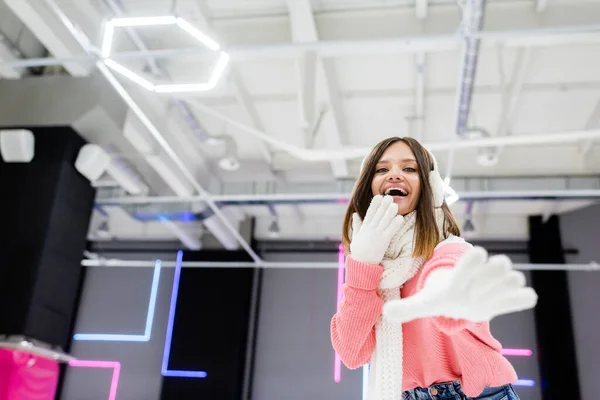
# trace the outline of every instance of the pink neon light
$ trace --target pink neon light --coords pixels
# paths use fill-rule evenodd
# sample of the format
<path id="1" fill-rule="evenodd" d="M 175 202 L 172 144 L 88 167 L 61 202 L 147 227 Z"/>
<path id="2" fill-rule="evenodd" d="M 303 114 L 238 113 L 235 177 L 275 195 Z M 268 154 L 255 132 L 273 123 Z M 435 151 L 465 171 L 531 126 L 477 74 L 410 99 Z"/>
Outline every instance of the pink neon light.
<path id="1" fill-rule="evenodd" d="M 108 400 L 116 400 L 116 396 L 119 378 L 120 372 L 120 362 L 112 361 L 81 360 L 74 360 L 69 362 L 69 366 L 76 367 L 101 368 L 112 368 L 113 372 L 110 390 Z"/>
<path id="2" fill-rule="evenodd" d="M 517 349 L 505 348 L 507 349 L 502 349 L 501 353 L 504 355 L 509 356 L 532 356 L 533 352 L 532 350 L 528 349 Z"/>
<path id="3" fill-rule="evenodd" d="M 337 300 L 336 311 L 339 311 L 340 304 L 342 300 L 342 288 L 344 280 L 345 259 L 343 247 L 341 243 L 339 246 L 338 259 L 338 270 L 337 293 Z M 334 381 L 338 384 L 341 380 L 341 360 L 339 355 L 336 351 L 334 362 Z"/>

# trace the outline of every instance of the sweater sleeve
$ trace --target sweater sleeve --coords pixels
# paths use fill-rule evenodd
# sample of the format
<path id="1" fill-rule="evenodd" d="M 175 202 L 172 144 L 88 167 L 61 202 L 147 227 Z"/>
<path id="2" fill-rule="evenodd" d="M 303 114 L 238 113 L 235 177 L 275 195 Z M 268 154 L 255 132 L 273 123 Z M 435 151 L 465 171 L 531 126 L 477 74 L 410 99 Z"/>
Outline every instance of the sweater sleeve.
<path id="1" fill-rule="evenodd" d="M 417 285 L 417 291 L 422 290 L 427 279 L 433 271 L 442 268 L 453 268 L 465 252 L 472 247 L 469 243 L 454 243 L 445 245 L 436 250 L 431 258 L 424 264 L 422 272 L 419 277 Z M 473 329 L 481 326 L 483 322 L 475 322 L 467 320 L 444 317 L 432 317 L 434 325 L 441 331 L 448 335 L 453 335 L 465 329 Z"/>
<path id="2" fill-rule="evenodd" d="M 380 265 L 366 264 L 348 257 L 346 261 L 346 281 L 343 287 L 343 297 L 338 311 L 333 317 L 331 324 L 331 338 L 333 346 L 343 362 L 348 368 L 355 369 L 369 362 L 372 353 L 375 347 L 375 325 L 382 312 L 383 301 L 376 291 L 384 268 Z"/>

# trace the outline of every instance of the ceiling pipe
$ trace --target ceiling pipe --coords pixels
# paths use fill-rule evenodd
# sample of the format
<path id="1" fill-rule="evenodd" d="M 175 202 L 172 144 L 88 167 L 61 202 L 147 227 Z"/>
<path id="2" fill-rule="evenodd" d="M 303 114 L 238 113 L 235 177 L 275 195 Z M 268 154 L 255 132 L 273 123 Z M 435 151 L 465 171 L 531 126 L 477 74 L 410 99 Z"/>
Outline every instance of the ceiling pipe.
<path id="1" fill-rule="evenodd" d="M 23 55 L 16 45 L 15 46 L 1 30 L 0 32 L 0 60 L 8 59 L 9 60 L 18 60 L 23 58 Z M 0 77 L 8 79 L 20 79 L 25 75 L 26 71 L 20 68 L 4 67 L 0 67 Z"/>
<path id="2" fill-rule="evenodd" d="M 336 262 L 289 262 L 285 261 L 273 262 L 263 261 L 259 263 L 245 262 L 205 262 L 183 261 L 181 267 L 188 268 L 254 268 L 258 267 L 263 268 L 303 268 L 326 269 L 337 269 L 340 265 Z M 559 270 L 582 271 L 600 271 L 600 265 L 594 261 L 587 264 L 533 264 L 523 263 L 513 264 L 514 268 L 518 270 Z M 155 261 L 109 259 L 101 258 L 82 260 L 81 265 L 87 267 L 154 267 Z M 175 268 L 177 262 L 169 261 L 162 261 L 161 267 Z"/>
<path id="3" fill-rule="evenodd" d="M 350 198 L 351 192 L 345 193 L 323 193 L 301 194 L 249 194 L 215 195 L 211 196 L 212 201 L 225 205 L 233 206 L 277 204 L 302 204 L 335 203 L 344 204 Z M 600 200 L 600 189 L 580 190 L 572 190 L 542 190 L 520 191 L 484 191 L 460 192 L 460 201 L 527 200 Z M 97 199 L 95 204 L 99 207 L 129 205 L 169 204 L 201 202 L 206 200 L 201 196 L 184 197 L 166 196 L 162 197 L 156 196 L 148 197 L 126 197 L 106 199 Z"/>
<path id="4" fill-rule="evenodd" d="M 424 53 L 417 53 L 415 57 L 415 104 L 413 120 L 414 136 L 417 140 L 422 141 L 424 137 L 425 115 L 425 79 L 426 61 Z"/>
<path id="5" fill-rule="evenodd" d="M 276 238 L 279 237 L 280 233 L 280 229 L 278 219 L 278 214 L 275 208 L 274 203 L 267 203 L 266 205 L 268 209 L 269 213 L 271 217 L 271 222 L 268 229 L 269 234 L 272 238 Z"/>
<path id="6" fill-rule="evenodd" d="M 412 35 L 387 39 L 361 40 L 342 40 L 251 46 L 233 46 L 226 48 L 232 62 L 263 59 L 294 59 L 308 51 L 316 51 L 322 58 L 347 56 L 410 53 L 427 53 L 453 51 L 458 50 L 460 42 L 454 32 L 440 35 Z M 483 46 L 496 46 L 503 43 L 506 47 L 549 47 L 558 44 L 600 43 L 600 39 L 595 34 L 600 32 L 600 24 L 529 29 L 481 32 L 473 36 L 480 39 Z M 54 57 L 34 58 L 0 62 L 0 66 L 24 68 L 58 65 L 73 63 L 88 63 L 96 61 L 96 54 L 85 54 L 79 56 L 58 58 Z M 194 48 L 179 48 L 142 51 L 126 51 L 113 53 L 111 57 L 117 59 L 157 57 L 165 58 L 188 56 L 202 57 L 202 49 Z"/>
<path id="7" fill-rule="evenodd" d="M 235 239 L 252 258 L 257 263 L 262 261 L 258 254 L 253 250 L 240 233 L 220 210 L 217 204 L 210 198 L 210 194 L 204 189 L 185 165 L 165 139 L 163 135 L 150 120 L 112 73 L 102 62 L 97 62 L 96 66 L 125 102 L 140 119 L 158 143 L 200 195 L 207 204 L 213 211 L 224 227 L 232 234 Z M 44 0 L 48 4 L 61 21 L 82 47 L 86 51 L 90 53 L 93 51 L 89 40 L 84 33 L 77 29 L 69 20 L 54 0 Z"/>
<path id="8" fill-rule="evenodd" d="M 461 60 L 461 68 L 459 72 L 458 96 L 455 128 L 457 136 L 462 137 L 467 127 L 470 111 L 478 61 L 480 40 L 475 35 L 481 31 L 484 17 L 485 0 L 467 0 L 463 8 L 463 16 L 461 24 L 461 34 L 463 41 L 463 48 Z"/>
<path id="9" fill-rule="evenodd" d="M 238 121 L 229 116 L 217 111 L 195 99 L 190 98 L 188 102 L 195 108 L 223 121 L 260 139 L 277 149 L 288 153 L 297 159 L 309 162 L 328 162 L 334 159 L 348 160 L 353 159 L 361 159 L 371 151 L 371 147 L 344 147 L 339 150 L 331 149 L 308 149 L 290 144 L 274 138 L 276 135 L 269 134 Z M 422 144 L 431 151 L 446 151 L 451 148 L 455 150 L 461 149 L 500 146 L 508 147 L 513 146 L 542 145 L 563 144 L 595 139 L 600 139 L 600 130 L 580 130 L 574 131 L 539 133 L 534 134 L 483 138 L 467 140 L 453 140 L 433 142 L 423 142 Z"/>
<path id="10" fill-rule="evenodd" d="M 512 130 L 515 122 L 515 118 L 518 112 L 519 102 L 524 85 L 530 66 L 532 55 L 532 49 L 528 47 L 521 49 L 517 59 L 512 81 L 510 84 L 510 91 L 504 95 L 501 113 L 501 117 L 497 128 L 496 135 L 503 136 L 512 134 Z"/>
<path id="11" fill-rule="evenodd" d="M 458 138 L 463 138 L 465 132 L 468 124 L 478 61 L 480 40 L 476 35 L 481 32 L 483 23 L 485 4 L 485 0 L 466 0 L 462 12 L 462 19 L 460 29 L 460 33 L 462 41 L 461 67 L 459 71 L 459 79 L 457 87 L 457 95 L 455 133 Z M 451 179 L 452 171 L 454 160 L 454 147 L 450 146 L 448 154 L 447 167 L 445 173 L 445 177 L 448 185 Z"/>
<path id="12" fill-rule="evenodd" d="M 465 219 L 462 230 L 466 233 L 471 233 L 476 230 L 473 221 L 472 209 L 473 207 L 474 201 L 471 200 L 466 202 L 465 213 Z"/>

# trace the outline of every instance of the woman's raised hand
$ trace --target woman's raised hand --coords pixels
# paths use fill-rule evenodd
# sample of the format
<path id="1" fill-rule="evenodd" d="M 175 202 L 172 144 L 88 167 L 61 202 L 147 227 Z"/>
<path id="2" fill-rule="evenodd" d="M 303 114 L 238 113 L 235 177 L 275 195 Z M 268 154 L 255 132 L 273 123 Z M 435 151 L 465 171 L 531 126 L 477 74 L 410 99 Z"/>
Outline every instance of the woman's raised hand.
<path id="1" fill-rule="evenodd" d="M 355 260 L 370 264 L 380 264 L 394 234 L 397 232 L 404 222 L 404 216 L 397 215 L 398 207 L 394 202 L 392 196 L 384 196 L 378 195 L 373 197 L 363 222 L 357 213 L 353 213 L 352 228 L 352 238 L 350 246 L 350 256 Z"/>

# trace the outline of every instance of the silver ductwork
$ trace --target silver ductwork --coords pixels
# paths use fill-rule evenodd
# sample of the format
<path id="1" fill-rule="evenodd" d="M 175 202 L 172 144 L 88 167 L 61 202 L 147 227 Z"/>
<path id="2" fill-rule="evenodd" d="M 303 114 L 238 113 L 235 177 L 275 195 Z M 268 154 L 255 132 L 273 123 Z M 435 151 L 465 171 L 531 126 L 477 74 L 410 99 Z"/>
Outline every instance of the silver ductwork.
<path id="1" fill-rule="evenodd" d="M 462 19 L 459 31 L 462 42 L 461 67 L 459 71 L 459 79 L 457 87 L 457 96 L 455 130 L 457 138 L 455 140 L 462 139 L 467 128 L 476 74 L 481 38 L 478 36 L 482 31 L 485 4 L 485 0 L 467 0 L 462 3 Z M 447 167 L 445 173 L 447 181 L 451 178 L 454 159 L 454 148 L 450 146 L 447 163 Z"/>
<path id="2" fill-rule="evenodd" d="M 483 24 L 485 0 L 465 0 L 463 7 L 463 16 L 459 30 L 462 40 L 462 44 L 461 67 L 459 73 L 459 81 L 457 95 L 456 126 L 455 125 L 456 133 L 460 138 L 463 135 L 467 127 L 479 55 L 480 39 L 478 35 L 481 31 Z"/>

